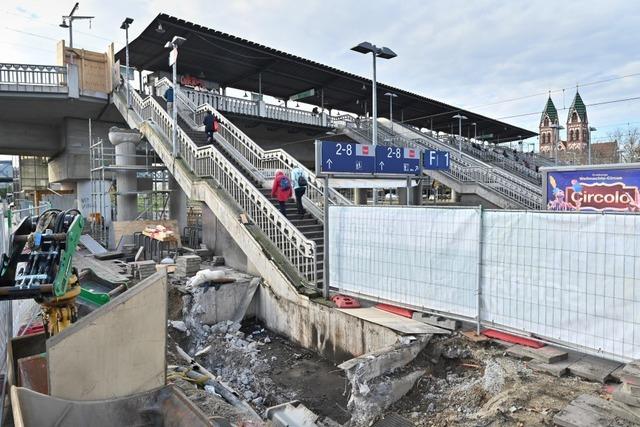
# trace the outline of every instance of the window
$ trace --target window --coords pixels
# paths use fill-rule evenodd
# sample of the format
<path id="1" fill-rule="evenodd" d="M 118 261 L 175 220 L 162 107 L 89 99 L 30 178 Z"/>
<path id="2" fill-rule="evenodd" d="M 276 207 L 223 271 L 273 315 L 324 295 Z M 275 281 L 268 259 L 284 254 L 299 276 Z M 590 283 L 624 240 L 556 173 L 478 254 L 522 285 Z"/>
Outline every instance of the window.
<path id="1" fill-rule="evenodd" d="M 575 136 L 575 140 L 580 140 L 580 130 L 578 129 L 576 129 Z"/>
<path id="2" fill-rule="evenodd" d="M 548 117 L 545 117 L 543 125 L 546 127 L 550 126 L 549 125 L 549 121 Z"/>
<path id="3" fill-rule="evenodd" d="M 577 123 L 578 121 L 578 116 L 576 112 L 574 111 L 572 115 L 571 121 L 573 122 L 571 123 Z"/>

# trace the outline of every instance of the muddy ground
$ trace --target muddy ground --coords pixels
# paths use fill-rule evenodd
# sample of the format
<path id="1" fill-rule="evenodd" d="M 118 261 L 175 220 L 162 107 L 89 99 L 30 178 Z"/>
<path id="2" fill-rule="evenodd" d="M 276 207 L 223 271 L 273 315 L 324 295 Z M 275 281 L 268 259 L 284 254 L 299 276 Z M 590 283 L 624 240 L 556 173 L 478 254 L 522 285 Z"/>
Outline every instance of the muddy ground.
<path id="1" fill-rule="evenodd" d="M 505 348 L 491 343 L 470 343 L 462 335 L 434 337 L 408 368 L 426 371 L 409 393 L 385 412 L 396 413 L 408 419 L 416 426 L 536 426 L 553 425 L 553 416 L 580 394 L 603 394 L 601 385 L 572 377 L 559 378 L 532 371 L 525 362 L 505 355 Z M 271 406 L 293 400 L 299 400 L 317 414 L 345 425 L 350 418 L 347 406 L 350 393 L 344 373 L 326 360 L 263 328 L 259 323 L 246 322 L 241 325 L 230 322 L 223 322 L 213 327 L 205 328 L 203 333 L 189 330 L 189 334 L 169 327 L 169 364 L 184 364 L 171 347 L 176 343 L 192 355 L 206 348 L 204 353 L 195 359 L 235 389 L 261 415 Z M 240 422 L 241 415 L 221 399 L 181 379 L 175 379 L 176 384 L 208 415 L 226 416 L 232 421 Z M 182 320 L 182 295 L 173 288 L 170 292 L 170 319 Z"/>

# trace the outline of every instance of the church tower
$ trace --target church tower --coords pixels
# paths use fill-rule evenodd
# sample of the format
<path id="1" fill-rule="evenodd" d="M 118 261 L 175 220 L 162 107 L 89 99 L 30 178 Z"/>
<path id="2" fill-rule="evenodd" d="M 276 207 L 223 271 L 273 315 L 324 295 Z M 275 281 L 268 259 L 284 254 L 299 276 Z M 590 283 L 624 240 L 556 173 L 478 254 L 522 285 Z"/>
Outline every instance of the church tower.
<path id="1" fill-rule="evenodd" d="M 550 96 L 542 113 L 542 114 L 539 126 L 539 150 L 542 155 L 548 156 L 552 156 L 554 152 L 553 147 L 556 142 L 558 131 L 554 126 L 557 126 L 559 123 L 557 110 Z"/>
<path id="2" fill-rule="evenodd" d="M 586 152 L 589 139 L 589 128 L 586 107 L 578 91 L 576 91 L 576 94 L 568 112 L 566 129 L 567 135 L 567 150 L 580 153 Z"/>

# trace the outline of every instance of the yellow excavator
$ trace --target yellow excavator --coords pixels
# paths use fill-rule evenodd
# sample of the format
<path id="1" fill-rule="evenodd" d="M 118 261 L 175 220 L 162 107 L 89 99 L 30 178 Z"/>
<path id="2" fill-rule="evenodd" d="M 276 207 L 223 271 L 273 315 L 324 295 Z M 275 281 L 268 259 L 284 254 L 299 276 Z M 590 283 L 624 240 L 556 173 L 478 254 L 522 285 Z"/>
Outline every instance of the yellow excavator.
<path id="1" fill-rule="evenodd" d="M 72 265 L 72 258 L 76 250 L 84 225 L 84 218 L 78 210 L 74 209 L 63 211 L 56 209 L 50 209 L 37 216 L 24 218 L 17 227 L 12 235 L 8 250 L 0 259 L 0 300 L 34 299 L 41 305 L 46 336 L 56 335 L 78 319 L 76 300 L 81 291 L 77 271 Z"/>

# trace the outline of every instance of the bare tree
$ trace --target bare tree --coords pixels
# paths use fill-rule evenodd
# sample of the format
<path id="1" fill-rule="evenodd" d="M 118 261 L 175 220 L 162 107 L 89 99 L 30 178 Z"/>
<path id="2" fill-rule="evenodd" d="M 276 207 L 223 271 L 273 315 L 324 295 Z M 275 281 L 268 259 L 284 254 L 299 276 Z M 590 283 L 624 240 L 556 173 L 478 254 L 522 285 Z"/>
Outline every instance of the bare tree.
<path id="1" fill-rule="evenodd" d="M 633 127 L 635 128 L 628 128 L 626 131 L 620 128 L 609 134 L 610 140 L 617 141 L 621 151 L 621 161 L 626 162 L 636 162 L 640 161 L 640 129 Z"/>

